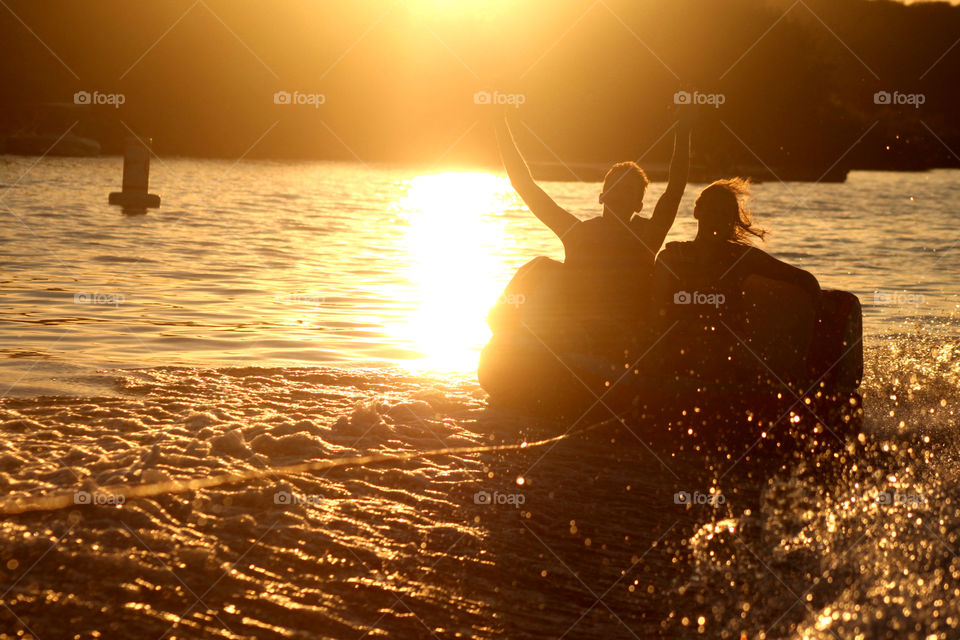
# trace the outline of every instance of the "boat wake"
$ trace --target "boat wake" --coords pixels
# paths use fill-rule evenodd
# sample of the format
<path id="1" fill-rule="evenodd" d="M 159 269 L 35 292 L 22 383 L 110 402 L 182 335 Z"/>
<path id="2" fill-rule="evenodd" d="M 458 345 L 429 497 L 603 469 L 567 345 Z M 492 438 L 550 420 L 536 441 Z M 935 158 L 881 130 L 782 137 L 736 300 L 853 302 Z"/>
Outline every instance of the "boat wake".
<path id="1" fill-rule="evenodd" d="M 0 481 L 10 501 L 71 497 L 66 508 L 5 515 L 2 525 L 2 627 L 42 637 L 78 635 L 231 638 L 361 637 L 366 634 L 402 637 L 685 637 L 953 637 L 960 622 L 960 524 L 956 441 L 960 378 L 960 344 L 927 333 L 868 338 L 864 381 L 865 433 L 858 442 L 770 466 L 762 476 L 759 466 L 650 449 L 619 420 L 532 446 L 566 432 L 567 425 L 488 408 L 485 395 L 471 377 L 414 376 L 402 372 L 297 368 L 159 368 L 117 373 L 115 396 L 7 398 L 0 405 Z M 138 497 L 116 487 L 185 488 L 183 484 L 233 477 L 232 481 Z"/>

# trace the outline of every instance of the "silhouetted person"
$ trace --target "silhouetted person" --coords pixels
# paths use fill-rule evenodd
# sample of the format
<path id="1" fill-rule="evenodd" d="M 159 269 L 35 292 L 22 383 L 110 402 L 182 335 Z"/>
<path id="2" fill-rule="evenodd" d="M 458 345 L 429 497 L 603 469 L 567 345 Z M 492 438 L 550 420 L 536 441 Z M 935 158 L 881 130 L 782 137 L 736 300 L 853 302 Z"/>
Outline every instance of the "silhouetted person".
<path id="1" fill-rule="evenodd" d="M 507 120 L 498 120 L 497 133 L 502 159 L 512 185 L 534 215 L 553 231 L 562 242 L 565 250 L 563 291 L 565 324 L 577 335 L 566 348 L 577 349 L 584 348 L 593 352 L 618 351 L 617 343 L 651 312 L 654 259 L 676 217 L 689 173 L 690 128 L 685 118 L 678 125 L 668 184 L 650 219 L 637 215 L 643 208 L 643 200 L 649 181 L 643 170 L 634 162 L 618 162 L 606 174 L 598 201 L 604 206 L 601 215 L 582 221 L 560 206 L 536 184 L 513 138 Z"/>
<path id="2" fill-rule="evenodd" d="M 664 317 L 660 328 L 675 327 L 671 341 L 681 346 L 669 347 L 660 367 L 682 377 L 687 375 L 726 385 L 734 378 L 744 381 L 798 379 L 804 375 L 820 302 L 820 285 L 812 274 L 775 258 L 750 243 L 754 239 L 763 239 L 766 231 L 754 225 L 747 204 L 750 194 L 749 182 L 739 178 L 716 181 L 701 192 L 695 203 L 694 216 L 699 224 L 694 241 L 669 243 L 658 257 L 656 268 L 657 298 Z"/>
<path id="3" fill-rule="evenodd" d="M 716 181 L 703 190 L 695 202 L 694 215 L 698 222 L 697 237 L 691 242 L 670 242 L 661 255 L 661 261 L 671 265 L 676 261 L 683 272 L 688 285 L 699 284 L 731 292 L 751 274 L 795 285 L 814 298 L 819 295 L 820 287 L 816 278 L 810 273 L 779 260 L 751 244 L 752 239 L 763 239 L 767 231 L 754 225 L 747 203 L 751 195 L 749 181 L 739 178 Z M 658 271 L 658 277 L 670 279 L 682 275 L 663 268 Z"/>

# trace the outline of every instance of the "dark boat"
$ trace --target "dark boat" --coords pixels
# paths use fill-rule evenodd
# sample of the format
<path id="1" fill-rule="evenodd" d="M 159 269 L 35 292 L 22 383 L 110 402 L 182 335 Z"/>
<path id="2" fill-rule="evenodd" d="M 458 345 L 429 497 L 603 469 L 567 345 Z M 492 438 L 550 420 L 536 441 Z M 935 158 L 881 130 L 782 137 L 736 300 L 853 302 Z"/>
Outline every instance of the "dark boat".
<path id="1" fill-rule="evenodd" d="M 0 151 L 8 154 L 34 156 L 84 157 L 100 156 L 101 146 L 90 131 L 96 129 L 99 120 L 87 105 L 68 103 L 42 103 L 21 106 L 10 114 L 9 121 L 12 125 L 11 131 L 0 144 Z"/>
<path id="2" fill-rule="evenodd" d="M 20 133 L 7 137 L 4 147 L 6 153 L 18 155 L 40 156 L 45 155 L 67 157 L 85 157 L 98 156 L 100 152 L 100 146 L 98 142 L 91 139 L 69 134 L 64 136 L 53 134 L 29 133 Z"/>

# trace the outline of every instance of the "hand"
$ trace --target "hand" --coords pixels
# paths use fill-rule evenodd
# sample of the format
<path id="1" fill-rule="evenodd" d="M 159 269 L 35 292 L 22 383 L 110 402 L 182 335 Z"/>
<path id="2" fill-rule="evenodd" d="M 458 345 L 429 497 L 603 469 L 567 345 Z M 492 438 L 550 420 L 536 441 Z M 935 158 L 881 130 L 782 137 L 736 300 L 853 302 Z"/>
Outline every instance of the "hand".
<path id="1" fill-rule="evenodd" d="M 694 126 L 699 116 L 700 110 L 700 106 L 692 102 L 691 98 L 696 95 L 696 90 L 694 86 L 690 84 L 684 84 L 674 95 L 674 99 L 673 104 L 670 109 L 679 127 L 680 131 L 685 131 L 689 132 Z M 685 96 L 686 100 L 682 100 Z"/>

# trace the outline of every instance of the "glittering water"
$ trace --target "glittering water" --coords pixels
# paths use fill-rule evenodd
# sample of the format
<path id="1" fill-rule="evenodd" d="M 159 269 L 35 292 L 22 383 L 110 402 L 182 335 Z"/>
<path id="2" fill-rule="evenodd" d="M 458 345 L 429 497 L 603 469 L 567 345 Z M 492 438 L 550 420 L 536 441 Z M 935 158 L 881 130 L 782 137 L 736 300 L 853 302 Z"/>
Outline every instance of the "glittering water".
<path id="1" fill-rule="evenodd" d="M 865 304 L 866 435 L 839 455 L 809 455 L 801 463 L 699 458 L 643 445 L 656 435 L 608 425 L 547 446 L 283 475 L 276 468 L 303 461 L 534 440 L 564 427 L 490 409 L 471 372 L 486 335 L 482 315 L 516 267 L 538 253 L 560 257 L 560 246 L 524 212 L 502 178 L 482 173 L 447 174 L 333 164 L 232 163 L 173 159 L 154 164 L 153 187 L 165 204 L 146 216 L 126 217 L 104 203 L 118 178 L 117 159 L 0 159 L 3 275 L 0 314 L 0 380 L 7 392 L 0 406 L 0 483 L 9 497 L 76 492 L 81 503 L 70 509 L 6 516 L 0 526 L 0 632 L 48 637 L 481 637 L 953 638 L 960 634 L 960 524 L 956 440 L 960 379 L 960 343 L 957 336 L 957 175 L 854 173 L 846 185 L 760 184 L 754 210 L 771 232 L 771 252 L 814 271 L 825 286 L 853 290 Z M 118 502 L 104 487 L 163 482 L 254 470 L 263 478 L 204 490 Z M 546 184 L 547 190 L 579 216 L 595 210 L 596 185 Z M 692 188 L 671 239 L 689 238 Z M 701 504 L 675 504 L 677 491 L 699 493 Z"/>

